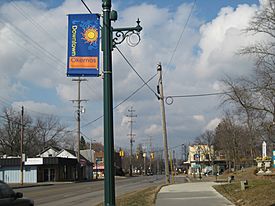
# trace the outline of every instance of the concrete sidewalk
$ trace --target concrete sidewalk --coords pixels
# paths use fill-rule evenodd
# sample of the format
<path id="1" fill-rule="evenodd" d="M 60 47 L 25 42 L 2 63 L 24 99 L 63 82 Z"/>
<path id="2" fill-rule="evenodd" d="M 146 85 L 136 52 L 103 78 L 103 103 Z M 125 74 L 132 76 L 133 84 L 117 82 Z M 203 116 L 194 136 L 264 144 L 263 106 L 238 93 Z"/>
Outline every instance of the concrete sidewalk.
<path id="1" fill-rule="evenodd" d="M 190 183 L 176 184 L 165 186 L 158 193 L 156 202 L 156 206 L 179 206 L 183 205 L 194 206 L 235 206 L 232 203 L 216 191 L 212 186 L 219 183 L 209 182 L 198 182 L 194 183 Z"/>

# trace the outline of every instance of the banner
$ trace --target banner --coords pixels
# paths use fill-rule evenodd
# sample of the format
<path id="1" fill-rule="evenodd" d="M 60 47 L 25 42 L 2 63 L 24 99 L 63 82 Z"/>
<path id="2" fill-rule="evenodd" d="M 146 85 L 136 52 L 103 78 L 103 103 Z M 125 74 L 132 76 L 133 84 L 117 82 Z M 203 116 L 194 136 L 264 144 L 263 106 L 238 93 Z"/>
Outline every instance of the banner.
<path id="1" fill-rule="evenodd" d="M 100 18 L 99 14 L 68 14 L 68 46 L 67 69 L 67 76 L 77 77 L 86 76 L 99 76 L 99 63 L 100 59 L 99 56 L 100 22 Z"/>

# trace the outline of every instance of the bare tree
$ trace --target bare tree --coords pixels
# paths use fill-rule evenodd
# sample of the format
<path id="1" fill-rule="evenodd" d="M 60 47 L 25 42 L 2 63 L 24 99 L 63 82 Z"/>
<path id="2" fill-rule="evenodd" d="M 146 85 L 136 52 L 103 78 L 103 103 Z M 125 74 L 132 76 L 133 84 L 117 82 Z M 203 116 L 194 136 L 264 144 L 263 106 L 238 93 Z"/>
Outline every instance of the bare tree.
<path id="1" fill-rule="evenodd" d="M 233 115 L 228 113 L 227 113 L 225 118 L 222 119 L 222 120 L 216 129 L 215 141 L 216 149 L 224 152 L 226 158 L 228 162 L 228 168 L 234 168 L 236 169 L 239 165 L 244 163 L 248 161 L 247 157 L 249 157 L 249 151 L 250 149 L 249 144 L 246 143 L 246 135 L 247 129 L 241 125 L 235 120 Z"/>
<path id="2" fill-rule="evenodd" d="M 34 122 L 32 118 L 26 113 L 23 120 L 24 131 L 23 152 L 28 156 L 34 156 L 38 154 L 47 146 L 58 146 L 60 142 L 62 144 L 67 137 L 70 136 L 68 131 L 66 131 L 66 127 L 60 123 L 58 119 L 54 117 L 48 116 L 38 119 Z M 16 156 L 20 154 L 20 147 L 21 117 L 21 113 L 16 111 L 12 108 L 8 109 L 7 108 L 3 110 L 2 122 L 0 122 L 0 153 L 10 155 L 14 155 Z"/>
<path id="3" fill-rule="evenodd" d="M 214 131 L 206 130 L 208 131 L 206 131 L 195 139 L 194 143 L 200 145 L 205 145 L 201 147 L 200 146 L 201 153 L 206 157 L 208 156 L 209 165 L 213 165 L 215 157 L 214 150 L 215 139 L 215 135 Z"/>
<path id="4" fill-rule="evenodd" d="M 11 109 L 4 109 L 2 119 L 3 117 L 2 123 L 0 127 L 0 135 L 1 152 L 2 154 L 13 155 L 19 155 L 20 153 L 20 131 L 21 127 L 20 118 L 20 114 Z"/>
<path id="5" fill-rule="evenodd" d="M 252 76 L 240 78 L 232 80 L 231 78 L 227 77 L 223 82 L 226 88 L 227 93 L 222 104 L 229 104 L 233 105 L 233 110 L 239 117 L 240 122 L 245 124 L 247 133 L 244 137 L 250 147 L 250 151 L 251 161 L 255 158 L 258 153 L 257 147 L 262 139 L 267 139 L 272 142 L 275 143 L 274 129 L 269 126 L 274 125 L 275 119 L 275 76 L 275 52 L 274 48 L 275 44 L 274 42 L 275 38 L 275 11 L 274 0 L 268 0 L 251 20 L 249 25 L 245 31 L 248 34 L 265 37 L 246 47 L 241 49 L 240 54 L 243 55 L 250 55 L 255 57 L 255 71 Z"/>
<path id="6" fill-rule="evenodd" d="M 41 117 L 36 120 L 36 126 L 35 126 L 38 132 L 37 131 L 37 135 L 41 142 L 42 142 L 41 149 L 43 149 L 49 146 L 57 146 L 59 139 L 61 139 L 67 134 L 66 131 L 66 127 L 60 123 L 60 121 L 57 117 L 53 116 L 48 116 L 41 118 Z"/>

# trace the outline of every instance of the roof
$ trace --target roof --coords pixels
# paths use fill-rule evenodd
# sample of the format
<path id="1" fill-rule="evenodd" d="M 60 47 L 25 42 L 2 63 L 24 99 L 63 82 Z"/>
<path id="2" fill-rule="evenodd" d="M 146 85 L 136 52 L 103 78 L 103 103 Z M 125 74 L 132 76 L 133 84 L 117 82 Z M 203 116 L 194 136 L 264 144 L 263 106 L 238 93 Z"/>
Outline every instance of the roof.
<path id="1" fill-rule="evenodd" d="M 63 149 L 56 155 L 58 155 L 64 151 L 66 151 L 72 155 L 76 157 L 77 157 L 77 152 L 73 150 L 67 149 Z M 84 156 L 80 154 L 80 159 L 85 160 L 88 164 L 92 164 L 91 161 L 90 161 L 84 157 Z"/>
<path id="2" fill-rule="evenodd" d="M 47 147 L 41 152 L 36 156 L 38 156 L 42 154 L 47 151 L 47 150 L 52 149 L 57 152 L 61 151 L 61 148 L 53 146 L 48 146 L 50 147 Z"/>

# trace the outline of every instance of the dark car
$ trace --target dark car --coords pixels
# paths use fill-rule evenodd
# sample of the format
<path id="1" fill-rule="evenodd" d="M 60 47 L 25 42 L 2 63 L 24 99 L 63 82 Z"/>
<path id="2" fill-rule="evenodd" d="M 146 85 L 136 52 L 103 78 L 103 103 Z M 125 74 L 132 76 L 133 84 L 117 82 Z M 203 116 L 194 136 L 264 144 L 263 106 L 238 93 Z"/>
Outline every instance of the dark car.
<path id="1" fill-rule="evenodd" d="M 9 185 L 2 181 L 0 181 L 0 206 L 34 206 L 34 204 L 32 200 L 23 198 L 23 194 L 19 192 L 14 192 Z"/>

